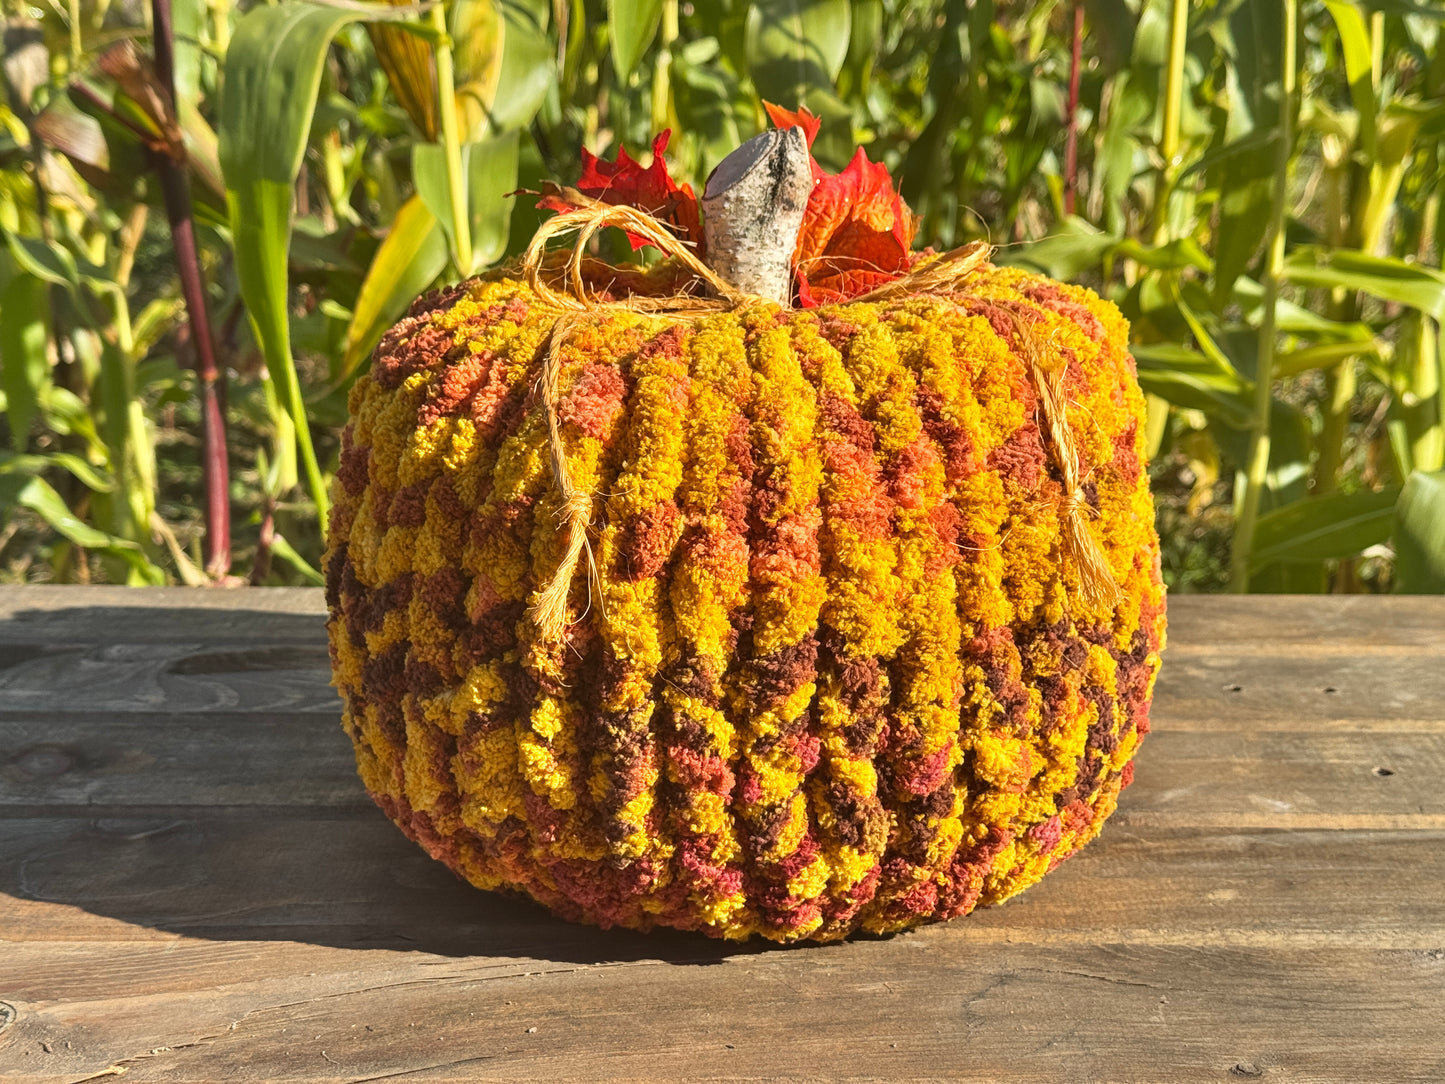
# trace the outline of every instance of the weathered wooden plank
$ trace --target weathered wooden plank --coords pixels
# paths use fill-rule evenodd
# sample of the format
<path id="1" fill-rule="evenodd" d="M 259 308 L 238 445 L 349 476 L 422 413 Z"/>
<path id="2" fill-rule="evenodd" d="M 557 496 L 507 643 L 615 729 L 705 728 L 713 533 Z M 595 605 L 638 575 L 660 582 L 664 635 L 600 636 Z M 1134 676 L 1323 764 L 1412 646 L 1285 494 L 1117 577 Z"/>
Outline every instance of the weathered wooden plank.
<path id="1" fill-rule="evenodd" d="M 264 806 L 369 809 L 356 777 L 351 747 L 335 717 L 316 712 L 269 715 L 262 713 L 170 714 L 120 713 L 106 718 L 75 711 L 34 722 L 0 718 L 0 816 L 40 812 L 51 807 L 93 807 L 120 814 L 128 807 Z M 1328 817 L 1389 817 L 1398 819 L 1364 824 L 1429 827 L 1445 824 L 1445 728 L 1427 732 L 1319 732 L 1170 730 L 1165 719 L 1143 745 L 1133 786 L 1124 793 L 1120 817 L 1149 817 L 1150 823 L 1191 825 L 1207 814 L 1215 825 L 1282 827 L 1304 816 L 1309 826 L 1328 826 Z"/>
<path id="2" fill-rule="evenodd" d="M 1438 654 L 1445 629 L 1445 599 L 1435 596 L 1332 595 L 1328 596 L 1228 595 L 1175 595 L 1169 598 L 1169 649 L 1245 654 L 1259 646 L 1295 655 L 1325 651 L 1337 653 L 1389 651 L 1402 648 Z"/>
<path id="3" fill-rule="evenodd" d="M 128 806 L 311 806 L 331 809 L 372 808 L 357 779 L 352 745 L 336 716 L 313 713 L 118 714 L 106 717 L 77 712 L 35 720 L 0 719 L 0 815 L 7 810 L 55 806 L 123 807 Z"/>
<path id="4" fill-rule="evenodd" d="M 9 623 L 0 619 L 0 718 L 36 720 L 58 713 L 314 712 L 334 715 L 340 704 L 329 684 L 331 670 L 319 615 L 271 615 L 253 625 L 235 620 L 238 611 L 176 610 L 193 627 L 173 628 L 167 611 L 156 609 L 158 617 L 137 623 L 112 615 L 97 625 L 87 619 L 88 635 L 61 622 L 52 632 L 47 622 L 31 622 L 46 635 L 27 639 L 3 634 Z M 1298 645 L 1278 642 L 1256 621 L 1255 639 L 1246 650 L 1198 650 L 1206 641 L 1188 639 L 1189 631 L 1173 633 L 1158 684 L 1153 714 L 1160 729 L 1397 729 L 1445 731 L 1445 599 L 1440 601 L 1438 642 L 1352 652 L 1345 637 L 1319 639 L 1332 650 L 1310 652 Z M 142 608 L 113 607 L 116 613 L 149 613 Z M 301 622 L 296 629 L 276 624 L 282 619 Z M 247 639 L 234 639 L 237 628 L 245 628 Z"/>
<path id="5" fill-rule="evenodd" d="M 527 903 L 473 892 L 405 840 L 361 796 L 328 688 L 320 593 L 16 589 L 0 591 L 0 901 L 0 998 L 19 1009 L 13 1025 L 0 1009 L 0 1077 L 73 1080 L 119 1065 L 134 1079 L 352 1079 L 401 1074 L 413 1079 L 639 1078 L 1161 1080 L 1444 1080 L 1445 801 L 1436 791 L 1445 770 L 1445 602 L 1437 599 L 1173 599 L 1171 644 L 1137 778 L 1103 837 L 1014 902 L 888 941 L 786 950 L 722 945 L 683 935 L 604 933 L 557 922 Z"/>
<path id="6" fill-rule="evenodd" d="M 1429 653 L 1348 656 L 1296 654 L 1265 643 L 1239 654 L 1199 654 L 1167 647 L 1150 715 L 1161 729 L 1251 730 L 1370 730 L 1400 729 L 1445 731 L 1445 629 L 1442 625 L 1440 643 Z"/>
<path id="7" fill-rule="evenodd" d="M 1286 827 L 1299 817 L 1343 817 L 1366 814 L 1419 818 L 1421 827 L 1436 823 L 1445 813 L 1445 794 L 1438 782 L 1445 774 L 1445 733 L 1292 733 L 1273 731 L 1208 733 L 1164 730 L 1147 736 L 1139 754 L 1134 784 L 1121 796 L 1121 814 L 1150 816 L 1153 823 L 1189 826 L 1204 814 L 1231 819 L 1232 824 Z"/>
<path id="8" fill-rule="evenodd" d="M 1354 949 L 992 945 L 963 943 L 944 927 L 886 941 L 726 957 L 698 967 L 659 961 L 553 963 L 527 958 L 506 962 L 421 957 L 352 971 L 226 982 L 210 990 L 22 1003 L 2 1051 L 7 1071 L 65 1079 L 119 1065 L 134 1080 L 227 1079 L 367 1080 L 400 1075 L 423 1080 L 777 1079 L 1120 1080 L 1217 1081 L 1264 1076 L 1280 1081 L 1438 1081 L 1445 1072 L 1445 1050 L 1438 1041 L 1445 952 Z"/>
<path id="9" fill-rule="evenodd" d="M 425 855 L 377 812 L 372 816 L 244 819 L 130 818 L 8 820 L 0 836 L 0 907 L 7 940 L 18 941 L 198 936 L 213 939 L 294 939 L 330 944 L 365 944 L 495 954 L 526 945 L 541 955 L 566 938 L 592 936 L 519 899 L 474 891 Z M 1381 947 L 1445 946 L 1445 827 L 1435 831 L 1225 830 L 1156 827 L 1138 828 L 1111 823 L 1098 840 L 1011 902 L 958 923 L 967 938 L 994 940 L 1252 944 L 1333 943 Z"/>
<path id="10" fill-rule="evenodd" d="M 325 600 L 322 590 L 313 588 L 251 588 L 236 591 L 176 588 L 81 587 L 37 585 L 8 585 L 0 589 L 0 645 L 125 642 L 135 644 L 197 641 L 215 643 L 324 643 Z"/>
<path id="11" fill-rule="evenodd" d="M 29 653 L 0 668 L 0 699 L 8 716 L 57 712 L 93 712 L 108 716 L 123 713 L 242 711 L 267 714 L 309 712 L 339 715 L 340 701 L 330 684 L 330 665 L 323 629 L 320 639 L 311 643 L 230 645 L 194 641 L 163 643 L 102 643 L 86 645 L 7 645 L 14 651 L 23 647 Z"/>
<path id="12" fill-rule="evenodd" d="M 215 712 L 269 714 L 307 712 L 338 715 L 341 703 L 330 686 L 330 665 L 324 638 L 308 644 L 212 644 L 199 641 L 140 644 L 40 645 L 21 658 L 19 644 L 0 645 L 0 719 L 42 722 L 50 716 L 92 712 L 106 715 Z M 1414 654 L 1344 658 L 1334 656 L 1296 657 L 1262 646 L 1247 655 L 1194 654 L 1169 648 L 1157 686 L 1152 716 L 1159 729 L 1244 730 L 1445 730 L 1445 668 L 1438 655 Z"/>
<path id="13" fill-rule="evenodd" d="M 0 589 L 0 643 L 31 641 L 54 643 L 99 642 L 123 636 L 130 643 L 164 642 L 197 638 L 217 642 L 313 640 L 325 617 L 323 592 L 313 588 L 254 588 L 243 591 L 199 591 L 187 588 L 7 586 Z M 1402 648 L 1438 652 L 1445 624 L 1445 599 L 1423 596 L 1222 596 L 1174 595 L 1169 600 L 1171 650 L 1232 653 L 1262 645 L 1295 652 L 1378 652 Z"/>
<path id="14" fill-rule="evenodd" d="M 329 660 L 324 640 L 304 645 L 217 645 L 198 642 L 45 646 L 5 664 L 0 644 L 0 719 L 42 721 L 53 715 L 93 712 L 107 715 L 216 712 L 268 714 L 307 712 L 336 716 L 341 706 L 330 682 Z M 1169 649 L 1157 686 L 1152 716 L 1158 729 L 1245 730 L 1445 730 L 1445 667 L 1438 656 L 1294 657 L 1261 647 L 1247 656 L 1199 655 Z"/>

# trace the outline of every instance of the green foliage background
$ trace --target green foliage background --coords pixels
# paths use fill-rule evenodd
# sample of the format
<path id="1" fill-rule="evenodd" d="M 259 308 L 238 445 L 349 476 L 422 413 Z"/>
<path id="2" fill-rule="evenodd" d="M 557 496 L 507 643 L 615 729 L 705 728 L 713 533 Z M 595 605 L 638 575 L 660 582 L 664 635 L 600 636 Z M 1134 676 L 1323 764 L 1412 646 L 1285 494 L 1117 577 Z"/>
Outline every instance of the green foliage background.
<path id="1" fill-rule="evenodd" d="M 985 236 L 1003 259 L 1093 286 L 1125 310 L 1146 391 L 1166 576 L 1174 590 L 1445 591 L 1445 431 L 1439 322 L 1445 315 L 1440 206 L 1445 129 L 1445 8 L 1432 0 L 946 0 L 611 0 L 451 0 L 443 6 L 174 0 L 175 99 L 151 66 L 153 7 L 133 0 L 5 0 L 5 103 L 0 109 L 0 441 L 0 579 L 61 581 L 317 583 L 323 503 L 349 388 L 383 330 L 425 289 L 517 255 L 542 216 L 509 191 L 577 177 L 580 150 L 641 155 L 664 127 L 673 174 L 698 186 L 723 155 L 767 125 L 761 101 L 807 105 L 825 120 L 814 154 L 839 170 L 860 144 L 890 167 L 921 222 L 919 243 L 944 248 Z M 224 387 L 231 525 L 220 566 L 202 559 L 204 491 L 218 477 L 201 453 L 193 355 L 161 188 L 162 159 L 184 165 Z"/>

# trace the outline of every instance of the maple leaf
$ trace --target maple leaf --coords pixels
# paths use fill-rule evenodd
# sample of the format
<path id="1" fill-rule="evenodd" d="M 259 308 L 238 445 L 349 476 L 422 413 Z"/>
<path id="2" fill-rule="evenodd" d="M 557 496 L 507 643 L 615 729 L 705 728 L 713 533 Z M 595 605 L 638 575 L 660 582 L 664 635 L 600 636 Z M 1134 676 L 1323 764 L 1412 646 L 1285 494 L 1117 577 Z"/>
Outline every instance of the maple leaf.
<path id="1" fill-rule="evenodd" d="M 643 210 L 670 227 L 680 239 L 693 243 L 701 253 L 703 237 L 698 202 L 690 184 L 678 185 L 669 175 L 663 154 L 672 132 L 667 128 L 653 140 L 651 165 L 644 168 L 623 149 L 619 149 L 617 161 L 613 162 L 600 158 L 581 148 L 583 172 L 574 187 L 583 194 L 612 205 L 629 205 Z M 566 200 L 561 190 L 548 192 L 537 204 L 538 208 L 565 212 L 577 209 L 577 205 Z M 634 251 L 651 243 L 641 236 L 627 232 Z"/>
<path id="2" fill-rule="evenodd" d="M 885 165 L 870 162 L 861 147 L 841 174 L 828 174 L 809 156 L 814 182 L 793 258 L 797 279 L 799 304 L 804 308 L 859 295 L 906 272 L 912 262 L 911 247 L 918 223 L 895 189 Z M 764 102 L 776 128 L 801 127 L 811 147 L 822 121 L 805 107 L 793 112 Z"/>

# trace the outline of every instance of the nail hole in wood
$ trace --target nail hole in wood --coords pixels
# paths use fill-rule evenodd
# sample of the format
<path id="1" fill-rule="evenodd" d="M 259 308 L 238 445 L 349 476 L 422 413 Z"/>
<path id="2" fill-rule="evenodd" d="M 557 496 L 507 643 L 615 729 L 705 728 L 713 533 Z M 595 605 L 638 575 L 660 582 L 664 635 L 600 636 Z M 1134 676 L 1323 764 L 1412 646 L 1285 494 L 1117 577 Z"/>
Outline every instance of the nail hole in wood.
<path id="1" fill-rule="evenodd" d="M 1395 774 L 1393 770 L 1386 767 L 1378 766 L 1372 769 L 1372 773 L 1378 777 L 1389 777 Z"/>

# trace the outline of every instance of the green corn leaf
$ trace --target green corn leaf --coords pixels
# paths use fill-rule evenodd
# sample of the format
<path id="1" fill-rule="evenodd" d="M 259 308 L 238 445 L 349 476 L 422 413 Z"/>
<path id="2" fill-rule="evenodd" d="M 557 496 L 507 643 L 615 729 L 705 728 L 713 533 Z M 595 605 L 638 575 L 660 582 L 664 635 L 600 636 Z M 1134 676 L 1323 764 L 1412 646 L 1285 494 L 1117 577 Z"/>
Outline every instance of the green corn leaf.
<path id="1" fill-rule="evenodd" d="M 882 0 L 851 0 L 849 44 L 840 80 L 846 87 L 849 97 L 861 98 L 868 90 L 879 47 L 884 38 L 885 24 L 885 12 Z"/>
<path id="2" fill-rule="evenodd" d="M 443 231 L 454 264 L 457 258 L 456 232 L 453 220 L 451 194 L 452 188 L 448 169 L 446 146 L 437 142 L 415 142 L 411 149 L 411 170 L 417 196 L 426 211 Z M 465 185 L 470 157 L 464 153 L 461 157 L 462 180 Z M 461 268 L 464 274 L 470 272 L 471 268 Z"/>
<path id="3" fill-rule="evenodd" d="M 1264 237 L 1271 212 L 1276 140 L 1272 139 L 1256 151 L 1233 156 L 1220 165 L 1219 228 L 1216 232 L 1214 294 L 1217 303 L 1229 296 L 1237 279 L 1244 273 Z"/>
<path id="4" fill-rule="evenodd" d="M 1366 9 L 1400 15 L 1411 15 L 1424 19 L 1445 23 L 1445 7 L 1440 6 L 1435 0 L 1364 0 L 1363 5 Z"/>
<path id="5" fill-rule="evenodd" d="M 1024 265 L 1041 271 L 1053 278 L 1068 281 L 1099 265 L 1118 245 L 1119 237 L 1100 231 L 1079 216 L 1065 216 L 1058 231 L 1039 240 L 1013 248 L 1001 249 L 996 259 L 999 263 Z"/>
<path id="6" fill-rule="evenodd" d="M 61 244 L 30 237 L 23 237 L 11 231 L 6 231 L 6 238 L 11 254 L 20 269 L 47 283 L 62 286 L 74 292 L 78 287 L 80 280 L 79 271 L 73 254 Z"/>
<path id="7" fill-rule="evenodd" d="M 33 275 L 19 274 L 13 278 L 0 297 L 0 373 L 0 388 L 4 393 L 12 443 L 17 450 L 23 450 L 27 443 L 30 426 L 51 385 L 51 371 L 47 352 L 50 322 L 47 284 Z"/>
<path id="8" fill-rule="evenodd" d="M 851 6 L 847 0 L 766 0 L 749 6 L 745 31 L 746 53 L 753 81 L 762 97 L 790 109 L 798 107 L 813 89 L 831 90 L 847 56 L 851 25 Z"/>
<path id="9" fill-rule="evenodd" d="M 1156 247 L 1146 246 L 1131 238 L 1121 240 L 1115 250 L 1116 255 L 1130 258 L 1143 265 L 1158 270 L 1181 270 L 1185 268 L 1194 268 L 1209 275 L 1214 269 L 1214 263 L 1193 238 L 1183 237 Z"/>
<path id="10" fill-rule="evenodd" d="M 1109 80 L 1111 93 L 1100 146 L 1099 165 L 1108 233 L 1123 235 L 1129 214 L 1129 194 L 1140 165 L 1140 143 L 1137 129 L 1155 115 L 1156 100 L 1146 80 L 1125 70 Z M 1153 9 L 1151 4 L 1144 9 L 1146 14 Z"/>
<path id="11" fill-rule="evenodd" d="M 1397 485 L 1380 491 L 1364 490 L 1352 493 L 1341 493 L 1295 501 L 1261 516 L 1256 525 L 1253 564 L 1258 568 L 1276 561 L 1312 561 L 1349 558 L 1389 539 L 1400 489 Z"/>
<path id="12" fill-rule="evenodd" d="M 113 492 L 115 488 L 114 481 L 107 472 L 98 469 L 80 457 L 67 452 L 54 452 L 41 457 L 48 462 L 64 469 L 94 492 Z"/>
<path id="13" fill-rule="evenodd" d="M 41 477 L 33 474 L 0 472 L 0 514 L 16 506 L 35 512 L 51 528 L 77 546 L 121 559 L 129 565 L 136 579 L 141 582 L 160 585 L 165 582 L 164 571 L 149 561 L 139 545 L 94 528 L 75 517 L 55 489 Z"/>
<path id="14" fill-rule="evenodd" d="M 1180 407 L 1199 410 L 1233 428 L 1242 429 L 1250 425 L 1253 413 L 1253 384 L 1245 379 L 1225 361 L 1182 346 L 1167 344 L 1131 346 L 1137 365 L 1139 381 L 1144 390 Z"/>
<path id="15" fill-rule="evenodd" d="M 279 5 L 255 7 L 239 22 L 228 51 L 220 112 L 219 155 L 225 181 L 238 283 L 276 390 L 275 398 L 290 416 L 314 501 L 324 528 L 327 496 L 309 436 L 303 400 L 291 350 L 287 300 L 287 251 L 292 225 L 292 188 L 301 165 L 316 104 L 320 79 L 330 41 L 347 24 L 359 21 L 404 21 L 414 10 L 356 0 L 344 7 L 290 0 Z"/>
<path id="16" fill-rule="evenodd" d="M 301 556 L 280 533 L 273 535 L 271 546 L 274 555 L 287 563 L 300 575 L 304 582 L 313 586 L 325 586 L 325 578 Z"/>
<path id="17" fill-rule="evenodd" d="M 208 5 L 200 3 L 181 3 L 173 7 L 173 20 L 174 82 L 176 98 L 182 101 L 198 102 L 202 94 L 201 75 L 202 57 L 201 36 Z"/>
<path id="18" fill-rule="evenodd" d="M 503 132 L 523 128 L 531 124 L 557 79 L 554 48 L 539 23 L 518 5 L 506 4 L 502 9 L 504 24 L 502 54 L 496 91 L 490 106 L 490 132 Z"/>
<path id="19" fill-rule="evenodd" d="M 1402 593 L 1445 594 L 1445 471 L 1417 472 L 1409 476 L 1396 508 L 1394 535 L 1396 553 L 1395 590 Z"/>
<path id="20" fill-rule="evenodd" d="M 662 0 L 608 0 L 608 23 L 612 61 L 620 84 L 625 86 L 655 38 L 660 22 L 663 7 Z"/>
<path id="21" fill-rule="evenodd" d="M 1335 321 L 1319 315 L 1295 303 L 1276 298 L 1276 327 L 1279 332 L 1335 340 L 1344 340 L 1368 343 L 1374 340 L 1374 332 L 1367 324 L 1357 321 Z M 1235 281 L 1232 300 L 1241 306 L 1245 323 L 1252 327 L 1258 326 L 1263 314 L 1263 289 L 1257 281 L 1242 275 Z"/>
<path id="22" fill-rule="evenodd" d="M 1203 353 L 1222 371 L 1238 372 L 1238 368 L 1220 345 L 1214 336 L 1181 295 L 1175 298 L 1178 312 L 1182 315 L 1187 325 Z"/>
<path id="23" fill-rule="evenodd" d="M 52 466 L 65 469 L 94 492 L 108 493 L 114 491 L 115 485 L 109 474 L 96 468 L 78 456 L 70 453 L 58 452 L 36 455 L 0 453 L 0 474 L 37 474 Z"/>
<path id="24" fill-rule="evenodd" d="M 1310 420 L 1301 409 L 1275 395 L 1271 401 L 1269 413 L 1270 450 L 1265 482 L 1260 494 L 1260 510 L 1262 514 L 1303 499 L 1307 494 L 1314 444 Z M 1249 435 L 1247 428 L 1218 425 L 1210 427 L 1223 456 L 1233 464 L 1247 463 L 1249 454 Z M 1253 388 L 1251 384 L 1251 413 L 1253 409 Z"/>
<path id="25" fill-rule="evenodd" d="M 707 36 L 674 49 L 671 69 L 674 104 L 683 127 L 690 137 L 689 143 L 698 153 L 691 175 L 706 177 L 723 158 L 744 141 L 733 105 L 739 95 L 738 81 L 718 59 L 720 48 L 717 39 Z"/>
<path id="26" fill-rule="evenodd" d="M 473 266 L 464 270 L 467 275 L 505 255 L 512 207 L 503 197 L 517 186 L 519 135 L 515 132 L 463 145 L 461 154 L 463 182 L 466 186 L 468 214 L 473 245 Z M 412 148 L 413 178 L 421 201 L 443 230 L 454 255 L 456 246 L 452 235 L 450 187 L 444 148 L 440 143 L 417 143 Z"/>
<path id="27" fill-rule="evenodd" d="M 344 26 L 357 21 L 402 22 L 415 14 L 415 9 L 354 0 L 344 6 L 290 0 L 284 3 L 253 8 L 238 24 L 226 57 L 225 88 L 221 101 L 220 142 L 221 165 L 229 189 L 258 178 L 292 184 L 299 170 L 316 104 L 320 77 L 331 41 Z"/>
<path id="28" fill-rule="evenodd" d="M 520 140 L 518 131 L 510 132 L 463 146 L 463 153 L 467 171 L 469 216 L 471 221 L 474 258 L 478 267 L 490 265 L 505 256 L 509 237 L 512 206 L 506 196 L 517 187 Z"/>
<path id="29" fill-rule="evenodd" d="M 185 314 L 184 301 L 179 298 L 163 298 L 152 299 L 134 319 L 132 331 L 135 357 L 146 357 L 151 349 Z"/>
<path id="30" fill-rule="evenodd" d="M 52 385 L 40 406 L 45 425 L 61 435 L 75 435 L 84 439 L 89 452 L 97 458 L 103 458 L 107 454 L 107 450 L 86 403 L 68 389 L 58 385 Z"/>
<path id="31" fill-rule="evenodd" d="M 501 6 L 493 0 L 453 1 L 448 10 L 449 32 L 454 41 L 455 86 L 460 125 L 460 136 L 463 141 L 479 139 L 492 130 L 489 115 L 497 96 L 506 44 L 506 22 Z M 555 64 L 545 69 L 550 72 Z"/>
<path id="32" fill-rule="evenodd" d="M 1372 51 L 1369 33 L 1363 14 L 1356 5 L 1345 0 L 1325 0 L 1325 5 L 1335 22 L 1340 38 L 1351 95 L 1360 123 L 1360 148 L 1368 160 L 1375 155 L 1376 130 L 1376 106 L 1372 75 Z"/>
<path id="33" fill-rule="evenodd" d="M 1355 250 L 1329 250 L 1315 246 L 1301 246 L 1286 259 L 1284 271 L 1288 281 L 1301 285 L 1358 290 L 1385 301 L 1390 301 L 1425 312 L 1438 320 L 1445 319 L 1445 273 L 1393 257 L 1372 256 Z"/>
<path id="34" fill-rule="evenodd" d="M 337 381 L 346 379 L 374 348 L 384 333 L 403 313 L 411 301 L 426 289 L 446 268 L 448 256 L 446 240 L 440 223 L 418 196 L 413 196 L 401 206 L 386 237 L 378 248 L 356 300 L 346 335 L 340 367 L 332 376 Z"/>
<path id="35" fill-rule="evenodd" d="M 1378 345 L 1373 342 L 1363 343 L 1348 341 L 1325 343 L 1277 353 L 1275 357 L 1273 374 L 1276 379 L 1285 379 L 1313 369 L 1328 368 L 1352 357 L 1379 354 Z"/>

